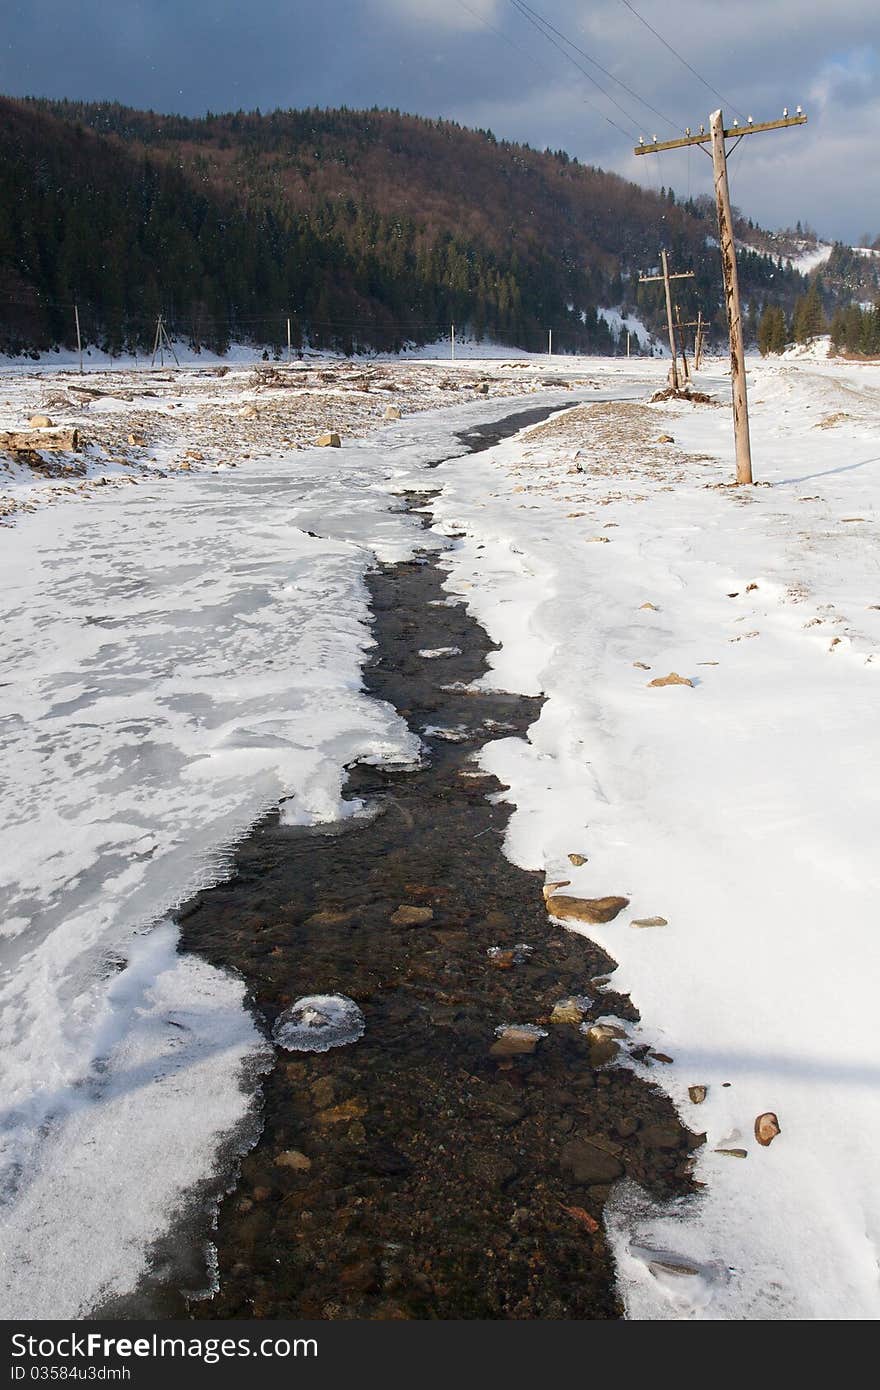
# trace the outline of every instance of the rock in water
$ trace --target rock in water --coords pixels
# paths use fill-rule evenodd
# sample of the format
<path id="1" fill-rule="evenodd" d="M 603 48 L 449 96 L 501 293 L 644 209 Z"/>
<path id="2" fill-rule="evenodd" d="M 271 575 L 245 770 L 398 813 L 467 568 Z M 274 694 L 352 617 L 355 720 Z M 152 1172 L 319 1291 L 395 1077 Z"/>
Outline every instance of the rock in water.
<path id="1" fill-rule="evenodd" d="M 661 916 L 655 916 L 642 919 L 635 919 L 631 921 L 630 926 L 636 928 L 649 928 L 660 927 L 668 925 L 668 920 Z"/>
<path id="2" fill-rule="evenodd" d="M 389 920 L 394 924 L 400 926 L 414 926 L 425 925 L 433 919 L 434 914 L 431 908 L 403 904 L 394 911 Z"/>
<path id="3" fill-rule="evenodd" d="M 574 997 L 561 1000 L 554 1004 L 550 1017 L 550 1022 L 554 1024 L 567 1024 L 579 1026 L 585 1013 L 590 1006 L 591 1001 L 587 998 L 580 999 Z"/>
<path id="4" fill-rule="evenodd" d="M 579 867 L 587 863 L 587 857 L 580 853 L 569 853 L 568 858 L 574 867 Z"/>
<path id="5" fill-rule="evenodd" d="M 780 1134 L 781 1130 L 776 1114 L 772 1112 L 764 1112 L 755 1119 L 754 1131 L 757 1142 L 764 1147 L 769 1146 L 775 1138 Z"/>
<path id="6" fill-rule="evenodd" d="M 611 922 L 629 903 L 629 898 L 612 896 L 595 899 L 585 899 L 562 894 L 552 893 L 546 900 L 548 913 L 553 917 L 563 921 L 573 921 L 588 924 L 598 924 Z"/>
<path id="7" fill-rule="evenodd" d="M 288 1150 L 277 1155 L 274 1161 L 276 1166 L 286 1168 L 295 1171 L 309 1171 L 312 1165 L 311 1160 L 302 1152 L 295 1150 Z"/>
<path id="8" fill-rule="evenodd" d="M 496 1028 L 496 1040 L 489 1049 L 489 1055 L 493 1057 L 506 1057 L 533 1053 L 539 1041 L 548 1036 L 546 1030 L 531 1024 L 521 1025 L 501 1025 Z"/>
<path id="9" fill-rule="evenodd" d="M 707 1085 L 698 1084 L 688 1087 L 689 1100 L 694 1104 L 701 1104 L 705 1101 L 708 1089 Z"/>
<path id="10" fill-rule="evenodd" d="M 615 1155 L 587 1139 L 574 1139 L 565 1144 L 560 1155 L 561 1166 L 570 1172 L 576 1182 L 589 1186 L 594 1185 L 603 1185 L 613 1182 L 624 1173 L 623 1165 Z"/>
<path id="11" fill-rule="evenodd" d="M 279 1017 L 273 1029 L 273 1037 L 277 1045 L 288 1050 L 310 1052 L 322 1052 L 357 1041 L 365 1032 L 365 1022 L 362 1012 L 354 1001 L 344 995 L 319 995 L 302 997 Z"/>

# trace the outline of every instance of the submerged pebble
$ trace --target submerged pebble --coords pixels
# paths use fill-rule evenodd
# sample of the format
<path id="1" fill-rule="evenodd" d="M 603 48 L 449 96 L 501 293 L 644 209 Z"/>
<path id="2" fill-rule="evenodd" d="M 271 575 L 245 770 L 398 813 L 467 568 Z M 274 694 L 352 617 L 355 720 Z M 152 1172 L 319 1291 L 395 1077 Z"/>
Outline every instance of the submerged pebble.
<path id="1" fill-rule="evenodd" d="M 273 1038 L 278 1046 L 295 1051 L 322 1052 L 357 1041 L 365 1032 L 365 1021 L 361 1010 L 353 1000 L 344 995 L 316 995 L 302 997 L 279 1017 L 273 1029 Z"/>

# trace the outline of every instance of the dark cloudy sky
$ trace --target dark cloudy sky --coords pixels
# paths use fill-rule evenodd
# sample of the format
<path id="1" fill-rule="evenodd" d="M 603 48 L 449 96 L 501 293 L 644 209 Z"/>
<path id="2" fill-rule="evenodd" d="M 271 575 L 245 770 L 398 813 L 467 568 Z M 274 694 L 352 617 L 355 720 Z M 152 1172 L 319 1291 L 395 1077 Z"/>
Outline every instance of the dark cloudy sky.
<path id="1" fill-rule="evenodd" d="M 7 0 L 0 44 L 0 90 L 8 93 L 119 100 L 129 105 L 183 113 L 312 105 L 389 106 L 493 129 L 496 134 L 558 149 L 655 186 L 671 184 L 681 196 L 708 191 L 710 162 L 700 150 L 636 159 L 630 135 L 669 137 L 686 125 L 697 126 L 720 102 L 644 27 L 621 0 L 529 0 L 531 7 L 673 124 L 669 125 L 583 58 L 577 59 L 616 99 L 615 105 L 533 29 L 510 0 Z M 880 4 L 875 0 L 633 0 L 633 5 L 725 99 L 725 116 L 732 120 L 735 108 L 758 121 L 781 115 L 783 106 L 804 105 L 810 125 L 744 140 L 731 165 L 733 197 L 745 212 L 771 227 L 805 220 L 824 236 L 852 241 L 880 232 L 880 163 L 876 148 L 880 114 Z"/>

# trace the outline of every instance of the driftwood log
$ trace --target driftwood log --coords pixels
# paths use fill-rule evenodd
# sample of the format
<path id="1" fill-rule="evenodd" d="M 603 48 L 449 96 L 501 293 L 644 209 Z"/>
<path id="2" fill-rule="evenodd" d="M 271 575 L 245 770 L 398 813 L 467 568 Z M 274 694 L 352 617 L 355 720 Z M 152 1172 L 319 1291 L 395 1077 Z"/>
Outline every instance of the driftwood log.
<path id="1" fill-rule="evenodd" d="M 59 452 L 76 452 L 80 446 L 80 436 L 77 427 L 69 428 L 50 428 L 15 431 L 0 431 L 0 450 L 15 453 L 31 453 L 44 451 Z"/>

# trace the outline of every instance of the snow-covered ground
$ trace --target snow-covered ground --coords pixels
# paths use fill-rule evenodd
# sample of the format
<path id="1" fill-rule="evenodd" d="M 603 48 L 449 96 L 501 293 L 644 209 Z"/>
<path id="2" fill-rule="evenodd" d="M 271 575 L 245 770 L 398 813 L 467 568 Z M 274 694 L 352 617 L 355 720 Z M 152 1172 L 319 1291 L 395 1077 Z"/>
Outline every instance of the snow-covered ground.
<path id="1" fill-rule="evenodd" d="M 442 530 L 466 533 L 449 560 L 449 581 L 499 644 L 489 682 L 549 697 L 527 740 L 498 740 L 483 755 L 516 806 L 506 842 L 510 857 L 587 897 L 624 893 L 632 904 L 612 925 L 587 929 L 619 963 L 613 986 L 631 992 L 643 1019 L 631 1034 L 675 1059 L 649 1073 L 671 1093 L 687 1123 L 708 1137 L 697 1162 L 702 1195 L 664 1210 L 631 1186 L 620 1187 L 609 1216 L 622 1293 L 631 1318 L 872 1319 L 880 1315 L 880 1194 L 875 1177 L 880 1135 L 877 915 L 880 745 L 876 715 L 880 680 L 880 368 L 833 363 L 750 363 L 756 489 L 735 489 L 727 380 L 702 374 L 724 406 L 592 404 L 470 460 L 445 466 L 438 515 Z M 768 1148 L 755 1143 L 754 1120 L 768 1110 L 777 1113 L 782 1132 Z M 692 683 L 653 688 L 649 683 L 674 671 Z M 633 930 L 632 920 L 663 917 L 668 925 Z M 690 1086 L 709 1088 L 703 1105 L 690 1102 Z M 589 860 L 572 869 L 572 850 Z"/>
<path id="2" fill-rule="evenodd" d="M 173 350 L 166 348 L 154 358 L 151 352 L 110 354 L 93 344 L 87 345 L 82 353 L 82 365 L 84 372 L 145 370 L 176 366 L 207 369 L 223 366 L 235 367 L 256 365 L 267 361 L 271 364 L 330 362 L 370 363 L 375 361 L 396 362 L 403 360 L 426 361 L 496 361 L 500 359 L 530 359 L 530 354 L 519 348 L 485 339 L 477 340 L 468 334 L 458 333 L 453 349 L 451 334 L 425 344 L 409 344 L 398 354 L 367 351 L 350 358 L 341 353 L 305 346 L 292 352 L 289 360 L 285 346 L 276 358 L 274 345 L 233 342 L 222 355 L 205 348 L 196 349 L 184 340 L 173 339 Z M 43 351 L 34 356 L 27 354 L 12 355 L 0 353 L 0 372 L 45 370 L 50 371 L 66 368 L 80 368 L 80 355 L 74 348 L 58 348 Z"/>

